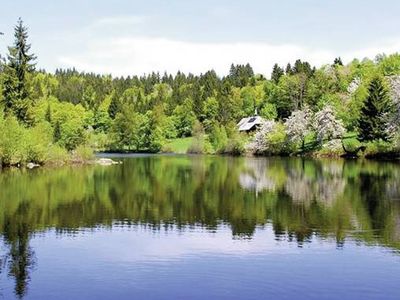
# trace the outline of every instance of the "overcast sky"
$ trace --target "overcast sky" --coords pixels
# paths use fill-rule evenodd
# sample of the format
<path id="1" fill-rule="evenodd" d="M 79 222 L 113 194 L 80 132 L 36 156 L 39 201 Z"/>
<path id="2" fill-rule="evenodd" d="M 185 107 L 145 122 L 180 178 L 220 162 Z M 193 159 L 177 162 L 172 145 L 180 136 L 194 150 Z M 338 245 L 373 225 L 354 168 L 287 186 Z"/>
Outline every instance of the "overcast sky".
<path id="1" fill-rule="evenodd" d="M 400 51 L 400 1 L 392 0 L 282 0 L 278 1 L 260 0 L 197 0 L 141 0 L 68 0 L 63 1 L 45 0 L 2 0 L 0 4 L 0 31 L 6 34 L 0 37 L 0 54 L 6 54 L 6 46 L 12 42 L 12 28 L 20 16 L 29 28 L 32 49 L 38 57 L 38 66 L 52 72 L 59 67 L 75 67 L 82 71 L 91 71 L 119 75 L 140 74 L 156 71 L 175 72 L 179 70 L 197 74 L 213 68 L 221 75 L 227 74 L 231 63 L 250 63 L 257 73 L 269 75 L 273 64 L 277 62 L 283 65 L 298 58 L 305 59 L 318 66 L 332 61 L 336 56 L 341 56 L 346 63 L 353 58 L 373 57 L 380 52 L 391 53 Z"/>

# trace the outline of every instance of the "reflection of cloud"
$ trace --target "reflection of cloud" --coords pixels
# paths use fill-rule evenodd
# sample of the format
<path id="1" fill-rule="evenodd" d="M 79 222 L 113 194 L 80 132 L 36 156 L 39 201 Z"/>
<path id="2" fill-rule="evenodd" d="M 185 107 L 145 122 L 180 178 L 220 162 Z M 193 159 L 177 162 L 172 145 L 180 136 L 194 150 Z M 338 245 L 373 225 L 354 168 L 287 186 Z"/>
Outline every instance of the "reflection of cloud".
<path id="1" fill-rule="evenodd" d="M 79 252 L 86 259 L 86 252 L 97 261 L 104 260 L 108 263 L 129 262 L 165 262 L 173 260 L 179 260 L 192 255 L 198 256 L 210 254 L 217 255 L 233 255 L 242 256 L 270 253 L 282 254 L 282 248 L 292 249 L 297 252 L 296 247 L 285 243 L 276 248 L 276 244 L 264 242 L 274 240 L 275 236 L 272 226 L 257 228 L 251 240 L 247 239 L 233 239 L 231 227 L 221 225 L 214 233 L 198 227 L 186 228 L 182 231 L 172 227 L 167 231 L 153 231 L 140 226 L 132 228 L 114 228 L 110 231 L 102 229 L 85 232 L 73 237 L 63 236 L 57 236 L 53 241 L 51 233 L 46 234 L 46 244 L 40 243 L 42 255 L 46 255 L 46 249 L 50 252 L 53 247 L 66 249 L 66 255 L 73 252 L 75 257 Z M 31 245 L 35 246 L 35 239 Z M 64 258 L 60 258 L 65 263 Z"/>

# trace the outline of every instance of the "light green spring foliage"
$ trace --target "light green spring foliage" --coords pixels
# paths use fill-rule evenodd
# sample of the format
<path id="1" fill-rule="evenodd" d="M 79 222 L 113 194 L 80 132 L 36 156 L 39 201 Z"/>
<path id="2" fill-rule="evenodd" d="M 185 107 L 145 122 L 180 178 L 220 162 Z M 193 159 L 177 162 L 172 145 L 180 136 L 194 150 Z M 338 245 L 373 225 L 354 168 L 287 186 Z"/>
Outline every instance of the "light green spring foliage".
<path id="1" fill-rule="evenodd" d="M 44 122 L 36 124 L 34 127 L 27 128 L 20 124 L 15 117 L 12 116 L 5 118 L 1 115 L 0 120 L 0 156 L 1 164 L 6 165 L 13 165 L 24 164 L 31 162 L 42 164 L 50 160 L 57 159 L 64 159 L 64 153 L 61 155 L 56 155 L 56 152 L 62 152 L 57 148 L 61 148 L 52 143 L 52 129 L 49 123 Z"/>
<path id="2" fill-rule="evenodd" d="M 242 153 L 249 138 L 238 133 L 236 125 L 241 118 L 254 115 L 256 111 L 264 118 L 282 123 L 295 111 L 309 107 L 314 114 L 329 105 L 337 119 L 341 121 L 347 131 L 357 131 L 361 110 L 368 95 L 369 83 L 374 76 L 400 76 L 400 54 L 379 55 L 374 59 L 354 60 L 344 66 L 340 58 L 318 69 L 312 67 L 310 63 L 299 60 L 286 66 L 275 65 L 271 81 L 253 72 L 250 65 L 232 65 L 228 76 L 220 77 L 212 70 L 198 76 L 179 72 L 175 75 L 153 73 L 139 77 L 113 78 L 109 75 L 80 73 L 75 70 L 57 70 L 55 74 L 36 71 L 24 62 L 9 60 L 0 69 L 1 110 L 11 117 L 3 118 L 10 130 L 2 143 L 11 149 L 1 149 L 2 153 L 7 153 L 9 163 L 26 159 L 45 160 L 39 146 L 28 155 L 26 149 L 34 137 L 40 138 L 37 127 L 50 136 L 50 145 L 62 148 L 71 153 L 79 147 L 87 146 L 95 150 L 136 151 L 159 152 L 170 139 L 189 137 L 193 135 L 195 125 L 200 123 L 204 131 L 204 141 L 210 153 Z M 19 131 L 32 133 L 32 138 L 12 142 L 12 137 L 23 136 Z M 16 76 L 16 71 L 24 64 L 24 78 Z M 33 57 L 29 49 L 25 49 L 26 58 Z M 11 51 L 20 44 L 17 40 Z M 23 40 L 28 38 L 25 28 Z M 16 89 L 19 83 L 24 90 Z M 12 117 L 17 117 L 18 125 Z M 43 124 L 47 124 L 46 131 Z"/>
<path id="3" fill-rule="evenodd" d="M 209 135 L 209 139 L 215 153 L 223 153 L 226 148 L 228 144 L 228 138 L 227 133 L 224 126 L 217 123 L 214 123 L 212 127 L 211 131 Z"/>

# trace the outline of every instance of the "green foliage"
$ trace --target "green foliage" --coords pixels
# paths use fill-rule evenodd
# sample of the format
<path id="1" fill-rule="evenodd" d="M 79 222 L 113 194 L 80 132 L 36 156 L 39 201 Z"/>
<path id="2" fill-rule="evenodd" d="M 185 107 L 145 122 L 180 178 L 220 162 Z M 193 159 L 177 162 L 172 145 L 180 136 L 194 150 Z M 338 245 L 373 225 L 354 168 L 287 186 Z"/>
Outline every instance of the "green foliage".
<path id="1" fill-rule="evenodd" d="M 191 135 L 196 118 L 196 117 L 192 109 L 192 104 L 190 100 L 191 99 L 186 99 L 182 105 L 178 105 L 174 110 L 172 116 L 174 119 L 175 126 L 177 131 L 177 136 L 180 137 L 185 137 Z"/>
<path id="2" fill-rule="evenodd" d="M 286 154 L 287 148 L 288 150 L 288 143 L 284 125 L 280 123 L 277 123 L 273 131 L 269 133 L 268 133 L 266 138 L 269 145 L 272 145 L 268 148 L 270 149 L 270 154 Z"/>
<path id="3" fill-rule="evenodd" d="M 11 128 L 4 143 L 8 143 L 10 149 L 2 149 L 9 162 L 28 160 L 40 161 L 50 154 L 32 146 L 32 138 L 43 138 L 36 130 L 46 122 L 51 139 L 48 148 L 56 152 L 63 148 L 71 153 L 79 147 L 89 144 L 93 149 L 143 151 L 158 152 L 171 144 L 168 140 L 193 136 L 197 130 L 194 126 L 200 125 L 205 131 L 192 141 L 203 152 L 230 153 L 242 153 L 249 138 L 241 136 L 237 131 L 236 124 L 241 118 L 252 116 L 256 111 L 265 119 L 283 123 L 294 112 L 308 107 L 313 114 L 327 106 L 332 107 L 332 114 L 342 121 L 346 131 L 358 131 L 360 141 L 369 141 L 378 139 L 389 140 L 386 127 L 391 118 L 391 105 L 388 92 L 383 82 L 377 83 L 375 77 L 392 75 L 390 83 L 396 82 L 396 75 L 400 75 L 400 54 L 380 55 L 374 59 L 354 60 L 345 66 L 339 57 L 332 64 L 316 69 L 308 61 L 297 60 L 292 64 L 287 64 L 285 71 L 277 63 L 273 67 L 270 81 L 260 74 L 255 74 L 250 65 L 232 65 L 227 76 L 219 77 L 213 69 L 200 75 L 186 74 L 179 71 L 174 75 L 165 73 L 161 76 L 154 72 L 146 75 L 114 78 L 109 75 L 100 75 L 92 73 L 81 73 L 74 69 L 58 70 L 53 74 L 35 70 L 35 56 L 30 53 L 27 29 L 20 19 L 15 29 L 15 42 L 9 49 L 7 59 L 0 67 L 0 105 Z M 18 130 L 27 133 L 27 127 L 35 128 L 20 142 L 11 140 L 11 136 L 18 137 Z M 282 136 L 279 127 L 270 138 L 280 145 Z M 286 145 L 274 152 L 297 152 Z M 390 125 L 392 132 L 399 131 L 394 120 Z"/>
<path id="4" fill-rule="evenodd" d="M 73 151 L 73 155 L 72 159 L 77 162 L 83 162 L 88 161 L 93 159 L 94 157 L 93 149 L 85 145 L 80 145 Z"/>
<path id="5" fill-rule="evenodd" d="M 234 155 L 240 155 L 244 153 L 245 151 L 246 138 L 240 134 L 238 130 L 235 125 L 231 123 L 226 125 L 226 132 L 228 136 L 228 141 L 226 146 L 222 153 Z"/>
<path id="6" fill-rule="evenodd" d="M 193 142 L 193 137 L 188 137 L 184 138 L 179 138 L 171 140 L 165 143 L 162 149 L 162 152 L 169 152 L 181 154 L 187 153 L 190 146 Z"/>
<path id="7" fill-rule="evenodd" d="M 8 48 L 7 64 L 5 66 L 5 76 L 3 92 L 4 103 L 4 107 L 6 114 L 13 113 L 18 119 L 20 121 L 26 124 L 31 124 L 30 108 L 32 107 L 32 99 L 30 98 L 28 86 L 28 77 L 29 73 L 33 72 L 35 64 L 33 62 L 36 58 L 33 54 L 29 54 L 30 46 L 27 41 L 28 37 L 28 32 L 21 19 L 19 19 L 17 24 L 14 29 L 14 45 Z"/>
<path id="8" fill-rule="evenodd" d="M 396 53 L 389 56 L 385 56 L 380 60 L 378 65 L 380 72 L 386 76 L 396 75 L 400 74 L 400 53 Z"/>
<path id="9" fill-rule="evenodd" d="M 187 151 L 187 153 L 196 154 L 200 154 L 209 153 L 210 151 L 210 146 L 206 138 L 203 126 L 202 125 L 199 121 L 196 121 L 193 127 L 193 138 L 192 142 Z"/>
<path id="10" fill-rule="evenodd" d="M 45 120 L 50 123 L 51 123 L 51 107 L 49 103 L 48 105 L 45 116 Z"/>
<path id="11" fill-rule="evenodd" d="M 284 74 L 284 70 L 277 64 L 274 64 L 271 76 L 271 80 L 276 84 L 278 84 L 280 79 Z"/>
<path id="12" fill-rule="evenodd" d="M 366 157 L 372 157 L 376 156 L 383 155 L 386 153 L 389 153 L 393 151 L 393 146 L 391 143 L 381 140 L 373 140 L 375 141 L 371 141 L 366 144 L 366 149 L 365 153 L 364 153 Z"/>
<path id="13" fill-rule="evenodd" d="M 393 106 L 392 104 L 386 88 L 381 78 L 375 77 L 371 82 L 368 91 L 368 95 L 361 110 L 358 122 L 359 136 L 359 141 L 368 141 L 379 140 L 388 141 L 389 137 L 387 130 L 387 126 L 390 115 L 393 110 Z"/>
<path id="14" fill-rule="evenodd" d="M 219 123 L 214 123 L 209 134 L 209 140 L 213 148 L 215 153 L 220 153 L 224 152 L 228 144 L 228 137 L 224 126 L 217 124 Z"/>
<path id="15" fill-rule="evenodd" d="M 37 124 L 35 127 L 27 128 L 19 124 L 16 118 L 12 116 L 8 116 L 7 118 L 0 118 L 0 165 L 4 165 L 8 166 L 12 165 L 25 164 L 29 162 L 39 163 L 42 164 L 48 159 L 48 155 L 49 147 L 52 143 L 52 134 L 50 125 L 46 123 Z"/>
<path id="16" fill-rule="evenodd" d="M 271 103 L 265 103 L 262 108 L 260 112 L 260 116 L 267 120 L 275 120 L 278 116 L 277 110 L 275 105 Z"/>
<path id="17" fill-rule="evenodd" d="M 117 114 L 110 132 L 111 136 L 111 143 L 110 147 L 113 149 L 123 150 L 123 149 L 127 148 L 127 150 L 140 150 L 141 146 L 144 142 L 145 125 L 147 121 L 146 117 L 136 112 L 128 106 L 125 106 L 123 110 Z"/>

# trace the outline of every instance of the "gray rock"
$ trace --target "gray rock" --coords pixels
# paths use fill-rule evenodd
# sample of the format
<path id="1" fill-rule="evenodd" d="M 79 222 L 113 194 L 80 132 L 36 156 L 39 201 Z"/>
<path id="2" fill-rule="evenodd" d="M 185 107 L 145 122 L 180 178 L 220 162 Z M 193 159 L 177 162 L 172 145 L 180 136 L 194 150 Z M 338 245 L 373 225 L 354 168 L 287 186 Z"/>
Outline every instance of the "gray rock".
<path id="1" fill-rule="evenodd" d="M 38 167 L 41 165 L 37 164 L 31 162 L 29 163 L 28 163 L 26 167 L 29 169 L 33 169 Z"/>
<path id="2" fill-rule="evenodd" d="M 103 166 L 107 166 L 121 164 L 123 163 L 119 161 L 115 161 L 109 158 L 101 158 L 97 160 L 96 159 L 96 164 L 98 164 Z"/>

